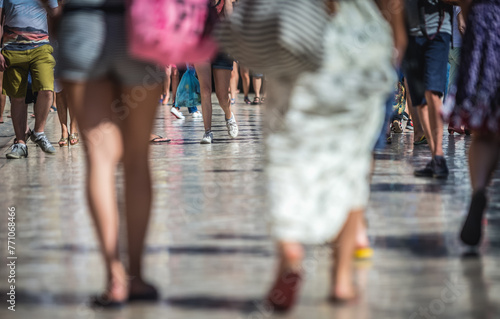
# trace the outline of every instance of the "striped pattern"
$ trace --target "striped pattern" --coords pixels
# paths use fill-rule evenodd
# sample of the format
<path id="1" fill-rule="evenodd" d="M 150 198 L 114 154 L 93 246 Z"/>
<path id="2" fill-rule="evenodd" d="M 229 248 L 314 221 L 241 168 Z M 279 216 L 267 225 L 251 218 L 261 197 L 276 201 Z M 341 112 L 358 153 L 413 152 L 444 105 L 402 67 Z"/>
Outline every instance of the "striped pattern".
<path id="1" fill-rule="evenodd" d="M 256 71 L 277 77 L 288 76 L 295 76 L 300 72 L 317 70 L 321 65 L 323 57 L 323 37 L 328 18 L 323 0 L 241 0 L 232 15 L 226 20 L 220 23 L 215 31 L 215 35 L 223 49 L 244 65 Z"/>

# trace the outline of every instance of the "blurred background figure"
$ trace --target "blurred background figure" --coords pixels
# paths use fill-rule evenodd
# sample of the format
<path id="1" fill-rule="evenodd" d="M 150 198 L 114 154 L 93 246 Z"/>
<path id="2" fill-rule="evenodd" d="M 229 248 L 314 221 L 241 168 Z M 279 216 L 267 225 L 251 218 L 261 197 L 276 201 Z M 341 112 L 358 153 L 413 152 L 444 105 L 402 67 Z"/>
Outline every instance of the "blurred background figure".
<path id="1" fill-rule="evenodd" d="M 219 52 L 213 61 L 208 63 L 198 63 L 194 65 L 197 73 L 200 85 L 201 103 L 205 132 L 199 144 L 210 144 L 213 142 L 212 123 L 212 103 L 211 99 L 212 89 L 212 73 L 215 86 L 215 92 L 220 105 L 225 115 L 226 126 L 228 131 L 228 135 L 232 138 L 238 137 L 238 127 L 234 115 L 231 110 L 231 104 L 228 91 L 230 85 L 231 75 L 233 68 L 233 59 L 226 53 Z M 212 4 L 215 5 L 220 19 L 232 13 L 232 1 L 223 0 L 217 1 L 212 0 Z"/>
<path id="2" fill-rule="evenodd" d="M 487 203 L 487 194 L 486 187 L 490 183 L 492 175 L 498 164 L 500 153 L 500 35 L 500 0 L 477 0 L 463 6 L 463 11 L 466 16 L 467 26 L 463 40 L 460 64 L 456 87 L 450 91 L 453 96 L 456 92 L 455 106 L 449 123 L 455 127 L 466 125 L 472 130 L 472 140 L 469 151 L 469 166 L 472 191 L 472 198 L 468 214 L 460 234 L 461 239 L 466 245 L 475 246 L 479 244 L 482 236 L 482 222 Z"/>
<path id="3" fill-rule="evenodd" d="M 156 300 L 158 296 L 157 289 L 143 280 L 142 254 L 152 203 L 152 184 L 148 160 L 150 135 L 158 103 L 158 97 L 162 92 L 166 69 L 132 59 L 128 54 L 125 18 L 125 2 L 120 0 L 75 0 L 67 4 L 59 25 L 59 78 L 63 80 L 69 103 L 74 109 L 86 151 L 87 195 L 89 208 L 97 231 L 106 269 L 106 288 L 104 293 L 93 301 L 98 306 L 118 306 L 129 300 Z M 123 163 L 125 186 L 124 195 L 128 250 L 128 267 L 124 267 L 118 255 L 118 240 L 119 220 L 115 174 L 119 162 Z"/>
<path id="4" fill-rule="evenodd" d="M 179 73 L 178 69 L 176 65 L 170 65 L 165 68 L 166 76 L 164 84 L 164 90 L 162 95 L 161 100 L 162 105 L 167 105 L 170 99 L 170 85 L 172 88 L 172 95 L 171 93 L 172 101 L 172 105 L 174 105 L 176 100 L 176 95 L 177 89 L 179 82 Z"/>
<path id="5" fill-rule="evenodd" d="M 271 95 L 266 118 L 269 122 L 267 135 L 268 171 L 270 187 L 269 194 L 271 209 L 272 231 L 277 241 L 280 259 L 276 277 L 267 299 L 275 310 L 288 310 L 294 305 L 302 277 L 301 263 L 304 256 L 302 244 L 318 244 L 331 241 L 334 251 L 334 264 L 329 299 L 334 302 L 345 302 L 355 299 L 358 294 L 354 286 L 351 266 L 356 244 L 358 230 L 363 230 L 363 214 L 369 198 L 369 177 L 371 169 L 372 151 L 384 118 L 385 103 L 396 82 L 393 60 L 393 45 L 390 28 L 373 1 L 355 0 L 349 1 L 329 2 L 332 15 L 324 39 L 325 52 L 323 64 L 317 72 L 300 74 L 296 82 L 292 79 L 272 80 L 269 91 Z M 398 2 L 400 10 L 387 10 L 393 29 L 397 52 L 403 52 L 406 40 L 402 16 L 402 5 Z M 388 1 L 382 1 L 383 8 L 387 8 Z M 367 119 L 359 114 L 371 114 Z"/>

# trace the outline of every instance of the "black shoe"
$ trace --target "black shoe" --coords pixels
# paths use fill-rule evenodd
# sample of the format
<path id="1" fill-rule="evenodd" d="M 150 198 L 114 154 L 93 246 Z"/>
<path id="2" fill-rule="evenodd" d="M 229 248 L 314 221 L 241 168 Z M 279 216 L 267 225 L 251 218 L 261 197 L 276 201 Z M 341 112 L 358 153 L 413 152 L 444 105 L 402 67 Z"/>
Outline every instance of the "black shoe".
<path id="1" fill-rule="evenodd" d="M 487 200 L 485 190 L 480 190 L 475 193 L 472 198 L 470 208 L 466 219 L 461 231 L 460 235 L 460 239 L 466 244 L 472 246 L 478 245 L 481 239 L 482 233 L 482 222 L 485 209 L 487 204 Z"/>
<path id="2" fill-rule="evenodd" d="M 433 160 L 434 164 L 432 168 L 433 172 L 433 177 L 436 178 L 440 179 L 447 178 L 449 174 L 449 171 L 446 163 L 446 159 L 442 156 L 435 156 Z"/>
<path id="3" fill-rule="evenodd" d="M 419 177 L 433 177 L 434 173 L 433 169 L 434 163 L 434 159 L 432 160 L 426 164 L 425 168 L 417 170 L 414 171 L 414 176 Z"/>

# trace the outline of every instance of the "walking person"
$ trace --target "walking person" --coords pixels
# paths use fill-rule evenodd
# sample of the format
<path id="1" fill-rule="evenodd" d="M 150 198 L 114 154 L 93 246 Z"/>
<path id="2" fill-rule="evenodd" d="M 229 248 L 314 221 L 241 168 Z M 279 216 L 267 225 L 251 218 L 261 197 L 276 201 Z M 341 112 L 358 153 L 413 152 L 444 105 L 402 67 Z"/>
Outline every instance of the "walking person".
<path id="1" fill-rule="evenodd" d="M 453 126 L 466 125 L 472 130 L 472 140 L 469 150 L 469 167 L 472 190 L 472 196 L 469 211 L 460 233 L 461 240 L 467 245 L 474 246 L 479 244 L 482 236 L 483 216 L 488 204 L 487 188 L 500 158 L 500 33 L 492 31 L 500 30 L 500 0 L 473 0 L 470 5 L 465 5 L 462 9 L 466 16 L 467 27 L 463 39 L 461 57 L 456 87 L 451 90 L 451 96 L 455 95 L 455 106 L 451 113 L 450 122 Z M 454 98 L 450 98 L 448 105 Z"/>
<path id="2" fill-rule="evenodd" d="M 269 192 L 272 226 L 272 232 L 276 240 L 280 260 L 274 283 L 266 299 L 274 311 L 287 311 L 294 305 L 303 275 L 301 265 L 304 255 L 302 244 L 319 244 L 330 242 L 334 251 L 334 265 L 329 297 L 332 302 L 346 302 L 355 299 L 358 294 L 353 282 L 352 262 L 357 243 L 356 235 L 362 236 L 363 215 L 369 196 L 369 175 L 371 170 L 372 152 L 385 115 L 385 102 L 396 81 L 396 76 L 392 62 L 392 44 L 390 28 L 372 0 L 353 0 L 349 1 L 328 2 L 337 10 L 332 16 L 325 32 L 324 43 L 325 50 L 323 64 L 317 72 L 301 74 L 297 80 L 291 79 L 270 80 L 270 94 L 266 117 L 267 171 L 270 185 Z M 404 50 L 405 35 L 401 12 L 391 19 L 400 52 Z M 368 119 L 357 116 L 367 113 L 371 115 Z M 363 40 L 354 44 L 352 39 Z"/>
<path id="3" fill-rule="evenodd" d="M 443 135 L 443 122 L 441 118 L 442 98 L 445 92 L 447 84 L 446 80 L 448 63 L 448 54 L 450 45 L 452 25 L 451 24 L 452 6 L 439 1 L 429 0 L 406 0 L 407 23 L 409 28 L 408 50 L 402 67 L 407 80 L 412 105 L 418 109 L 418 116 L 424 131 L 426 139 L 431 151 L 432 157 L 425 167 L 414 171 L 415 176 L 422 177 L 447 178 L 449 173 L 442 147 Z"/>
<path id="4" fill-rule="evenodd" d="M 54 73 L 55 61 L 52 55 L 53 49 L 49 42 L 47 14 L 54 16 L 59 10 L 57 0 L 36 1 L 32 0 L 2 0 L 0 4 L 0 15 L 5 14 L 5 22 L 1 34 L 3 38 L 3 47 L 0 56 L 0 71 L 4 71 L 2 85 L 4 94 L 10 97 L 12 120 L 16 139 L 10 150 L 5 156 L 9 159 L 19 159 L 28 157 L 28 148 L 26 144 L 27 120 L 27 106 L 25 102 L 29 74 L 32 74 L 32 89 L 38 96 L 34 107 L 35 117 L 35 124 L 31 139 L 46 153 L 53 155 L 56 151 L 44 133 L 47 117 L 53 100 L 54 82 Z"/>
<path id="5" fill-rule="evenodd" d="M 235 139 L 238 135 L 238 126 L 231 108 L 230 98 L 228 92 L 231 77 L 231 73 L 233 69 L 233 60 L 227 54 L 219 52 L 212 63 L 201 63 L 195 64 L 196 71 L 200 84 L 201 103 L 205 132 L 200 142 L 202 144 L 210 144 L 213 142 L 212 123 L 212 103 L 211 99 L 212 89 L 212 73 L 214 79 L 216 96 L 223 111 L 224 111 L 226 126 L 230 137 Z M 225 16 L 232 14 L 232 1 L 221 0 L 215 1 L 211 2 L 217 2 L 217 11 L 221 19 Z"/>
<path id="6" fill-rule="evenodd" d="M 104 293 L 93 301 L 95 305 L 110 307 L 119 306 L 128 301 L 139 300 L 157 300 L 158 290 L 144 280 L 142 258 L 152 202 L 152 180 L 148 161 L 151 132 L 158 104 L 158 98 L 162 92 L 165 75 L 164 69 L 145 62 L 140 62 L 130 57 L 127 48 L 126 8 L 125 1 L 103 0 L 97 8 L 94 0 L 79 0 L 67 3 L 59 25 L 59 48 L 60 76 L 69 101 L 74 108 L 85 148 L 86 162 L 86 188 L 88 204 L 98 237 L 106 271 L 106 288 Z M 120 220 L 115 190 L 116 186 L 115 172 L 119 162 L 123 163 L 125 186 L 124 195 L 127 237 L 128 267 L 124 266 L 118 253 Z M 136 93 L 141 92 L 140 98 Z"/>

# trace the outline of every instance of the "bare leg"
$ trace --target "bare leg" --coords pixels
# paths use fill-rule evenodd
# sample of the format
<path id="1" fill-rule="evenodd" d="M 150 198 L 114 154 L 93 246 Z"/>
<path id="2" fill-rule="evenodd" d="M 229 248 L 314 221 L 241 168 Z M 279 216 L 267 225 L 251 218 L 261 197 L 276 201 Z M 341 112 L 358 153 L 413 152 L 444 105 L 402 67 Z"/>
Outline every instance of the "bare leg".
<path id="1" fill-rule="evenodd" d="M 201 105 L 202 109 L 205 132 L 211 130 L 212 114 L 212 104 L 211 100 L 212 86 L 212 69 L 210 64 L 207 63 L 203 64 L 198 64 L 194 66 L 196 70 L 200 84 Z M 225 93 L 227 98 L 227 87 Z"/>
<path id="2" fill-rule="evenodd" d="M 425 92 L 426 99 L 428 103 L 428 115 L 430 127 L 432 135 L 432 144 L 431 151 L 433 156 L 442 156 L 444 155 L 442 147 L 443 137 L 443 122 L 441 118 L 441 109 L 442 103 L 441 99 L 438 94 L 430 91 Z"/>
<path id="3" fill-rule="evenodd" d="M 172 66 L 172 74 L 171 78 L 172 86 L 172 101 L 174 105 L 176 98 L 176 94 L 179 83 L 179 72 L 177 67 L 176 66 Z"/>
<path id="4" fill-rule="evenodd" d="M 61 138 L 68 138 L 69 134 L 69 131 L 67 126 L 68 116 L 68 111 L 67 106 L 64 100 L 65 100 L 63 96 L 64 92 L 61 92 L 56 94 L 56 100 L 59 102 L 57 106 L 57 111 L 61 126 Z"/>
<path id="5" fill-rule="evenodd" d="M 231 99 L 236 99 L 238 83 L 239 82 L 238 63 L 234 62 L 233 63 L 233 69 L 231 73 L 230 87 Z"/>
<path id="6" fill-rule="evenodd" d="M 260 99 L 260 93 L 262 85 L 262 78 L 254 77 L 252 79 L 254 91 L 255 91 L 255 97 Z"/>
<path id="7" fill-rule="evenodd" d="M 162 105 L 167 105 L 170 97 L 170 90 L 171 76 L 172 70 L 171 66 L 167 66 L 165 69 L 166 75 L 164 82 L 163 91 L 163 98 Z"/>
<path id="8" fill-rule="evenodd" d="M 250 85 L 250 80 L 249 69 L 245 67 L 241 66 L 240 69 L 241 76 L 242 80 L 242 84 L 243 92 L 245 97 L 248 97 L 249 93 Z"/>
<path id="9" fill-rule="evenodd" d="M 16 138 L 19 143 L 26 144 L 25 136 L 27 129 L 27 117 L 28 113 L 24 98 L 11 98 L 11 109 L 12 121 Z"/>
<path id="10" fill-rule="evenodd" d="M 35 120 L 35 124 L 34 131 L 38 133 L 40 132 L 44 132 L 46 122 L 49 111 L 53 101 L 53 91 L 43 90 L 45 91 L 38 91 L 38 95 L 36 104 L 34 108 Z"/>
<path id="11" fill-rule="evenodd" d="M 357 297 L 353 282 L 353 276 L 352 271 L 353 259 L 352 257 L 355 249 L 356 239 L 356 233 L 357 227 L 362 220 L 363 210 L 353 210 L 350 213 L 337 239 L 334 244 L 334 252 L 333 256 L 334 260 L 331 295 L 332 299 L 347 300 Z"/>
<path id="12" fill-rule="evenodd" d="M 410 93 L 406 78 L 405 78 L 404 82 L 406 91 L 406 97 L 407 105 L 409 112 L 411 118 L 413 122 L 414 128 L 413 137 L 414 135 L 414 141 L 418 141 L 419 140 L 425 135 L 424 132 L 420 119 L 418 111 L 418 107 L 413 106 Z"/>
<path id="13" fill-rule="evenodd" d="M 108 299 L 115 301 L 124 301 L 128 295 L 127 277 L 123 266 L 118 257 L 118 232 L 119 224 L 118 209 L 115 188 L 115 170 L 123 152 L 119 127 L 113 119 L 116 115 L 110 107 L 115 99 L 113 92 L 116 92 L 116 88 L 111 81 L 104 79 L 89 82 L 86 88 L 84 100 L 77 100 L 82 97 L 84 84 L 71 84 L 65 86 L 76 114 L 86 150 L 87 174 L 87 197 L 91 214 L 95 225 L 104 259 L 106 269 L 108 286 L 106 292 Z"/>
<path id="14" fill-rule="evenodd" d="M 230 83 L 231 75 L 231 71 L 223 69 L 214 69 L 213 71 L 214 75 L 214 79 L 216 95 L 218 99 L 219 103 L 225 114 L 225 119 L 227 120 L 231 118 L 231 109 L 230 100 L 227 91 Z"/>
<path id="15" fill-rule="evenodd" d="M 161 93 L 161 87 L 159 84 L 157 89 L 149 91 L 146 99 L 140 103 L 138 107 L 130 110 L 130 114 L 125 118 L 121 124 L 121 132 L 123 136 L 123 140 L 127 142 L 123 145 L 124 154 L 123 159 L 125 174 L 125 191 L 127 224 L 128 242 L 129 264 L 129 274 L 132 280 L 130 289 L 132 294 L 138 294 L 149 288 L 144 282 L 142 275 L 142 258 L 146 233 L 150 215 L 152 198 L 152 183 L 150 173 L 148 160 L 149 150 L 149 139 L 156 111 L 157 96 Z M 123 93 L 127 96 L 131 96 L 133 88 L 126 88 Z"/>
<path id="16" fill-rule="evenodd" d="M 434 155 L 433 149 L 434 151 L 434 142 L 430 124 L 429 115 L 429 109 L 427 105 L 417 106 L 418 116 L 419 119 L 425 135 L 427 139 L 431 151 Z"/>

